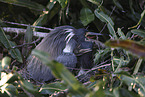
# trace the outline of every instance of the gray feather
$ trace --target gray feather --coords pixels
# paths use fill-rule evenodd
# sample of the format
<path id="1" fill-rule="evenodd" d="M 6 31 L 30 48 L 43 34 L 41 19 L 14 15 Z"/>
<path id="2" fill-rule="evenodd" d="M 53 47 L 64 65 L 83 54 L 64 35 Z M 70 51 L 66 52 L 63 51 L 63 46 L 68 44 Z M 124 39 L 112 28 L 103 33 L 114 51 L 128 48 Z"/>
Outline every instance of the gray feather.
<path id="1" fill-rule="evenodd" d="M 64 32 L 66 28 L 69 29 L 74 29 L 73 27 L 69 26 L 59 26 L 61 27 L 57 27 L 53 30 L 38 44 L 35 49 L 36 49 L 46 52 L 50 54 L 50 59 L 48 60 L 53 60 L 57 59 L 58 56 L 62 54 L 63 50 L 65 47 L 66 43 L 65 39 L 68 34 L 69 33 L 64 34 L 63 32 Z M 48 81 L 54 79 L 54 76 L 52 75 L 50 70 L 49 67 L 44 64 L 42 64 L 42 62 L 37 58 L 31 55 L 28 60 L 27 66 L 27 70 L 32 78 L 33 79 L 39 81 Z"/>

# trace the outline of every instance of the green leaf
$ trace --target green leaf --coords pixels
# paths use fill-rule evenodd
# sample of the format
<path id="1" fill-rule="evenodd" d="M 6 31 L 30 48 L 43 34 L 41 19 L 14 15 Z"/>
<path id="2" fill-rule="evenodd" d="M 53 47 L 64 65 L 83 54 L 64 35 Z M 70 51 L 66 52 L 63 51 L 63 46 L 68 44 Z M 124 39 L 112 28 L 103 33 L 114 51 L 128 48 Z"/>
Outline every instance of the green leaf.
<path id="1" fill-rule="evenodd" d="M 118 33 L 122 40 L 123 38 L 124 40 L 127 39 L 123 32 L 122 32 L 120 28 L 118 28 Z"/>
<path id="2" fill-rule="evenodd" d="M 69 88 L 70 86 L 70 91 L 73 95 L 78 96 L 82 96 L 82 97 L 86 95 L 86 93 L 90 92 L 83 86 L 83 85 L 79 83 L 69 71 L 65 66 L 59 63 L 49 60 L 48 61 L 49 57 L 49 54 L 45 52 L 43 52 L 39 50 L 36 50 L 36 49 L 32 51 L 32 54 L 37 57 L 41 60 L 43 64 L 46 64 L 50 68 L 52 72 L 55 77 L 63 79 L 65 82 L 65 84 L 66 82 Z"/>
<path id="3" fill-rule="evenodd" d="M 16 48 L 12 49 L 14 48 L 8 50 L 12 57 L 18 61 L 22 63 L 23 62 L 21 53 L 18 48 Z M 16 44 L 14 42 L 10 41 L 9 41 L 12 47 L 16 46 Z"/>
<path id="4" fill-rule="evenodd" d="M 95 11 L 95 15 L 103 22 L 108 23 L 112 26 L 114 26 L 114 23 L 111 18 L 102 11 L 101 11 L 97 9 Z"/>
<path id="5" fill-rule="evenodd" d="M 134 75 L 138 73 L 140 67 L 143 60 L 142 58 L 139 58 L 137 62 L 133 73 Z"/>
<path id="6" fill-rule="evenodd" d="M 62 83 L 58 82 L 54 82 L 56 83 L 45 84 L 41 87 L 39 91 L 40 91 L 41 94 L 52 94 L 58 92 L 63 91 L 68 87 Z"/>
<path id="7" fill-rule="evenodd" d="M 103 90 L 104 84 L 105 82 L 103 80 L 99 80 L 95 86 L 94 89 L 94 94 L 90 97 L 106 97 L 105 95 L 104 88 Z"/>
<path id="8" fill-rule="evenodd" d="M 111 50 L 110 48 L 107 48 L 103 50 L 98 50 L 98 51 L 95 55 L 94 61 L 96 65 L 97 63 L 98 65 L 99 61 L 107 59 L 109 54 L 110 54 Z"/>
<path id="9" fill-rule="evenodd" d="M 9 41 L 6 35 L 5 34 L 5 33 L 1 27 L 0 29 L 0 42 L 6 47 L 13 58 L 22 63 L 23 62 L 22 57 L 20 52 L 17 48 L 13 49 L 11 48 L 16 45 L 15 44 L 13 42 Z"/>
<path id="10" fill-rule="evenodd" d="M 61 7 L 57 2 L 56 4 L 56 0 L 53 0 L 53 2 L 49 2 L 48 6 L 47 4 L 49 11 L 43 11 L 42 15 L 41 13 L 38 19 L 33 23 L 33 26 L 41 26 L 47 23 L 51 20 L 52 20 L 53 17 L 60 11 Z M 50 8 L 50 6 L 51 6 L 51 7 Z"/>
<path id="11" fill-rule="evenodd" d="M 23 86 L 23 90 L 24 88 L 27 92 L 31 93 L 34 97 L 41 97 L 40 93 L 38 91 L 38 86 L 34 85 L 30 82 L 27 82 L 29 81 L 22 79 L 24 78 L 20 77 L 22 76 L 17 73 L 17 76 L 20 76 L 18 77 L 19 79 L 19 83 L 22 88 Z"/>
<path id="12" fill-rule="evenodd" d="M 24 39 L 25 43 L 29 43 L 32 42 L 33 33 L 33 29 L 32 31 L 30 24 L 27 28 L 24 38 L 25 40 Z"/>
<path id="13" fill-rule="evenodd" d="M 114 4 L 120 9 L 123 10 L 123 7 L 121 5 L 118 0 L 113 0 Z"/>
<path id="14" fill-rule="evenodd" d="M 32 41 L 33 35 L 33 31 L 30 26 L 30 24 L 27 28 L 24 38 L 24 43 L 31 43 Z M 25 58 L 29 55 L 30 51 L 30 48 L 29 50 L 28 45 L 27 45 L 23 47 L 22 50 L 22 54 L 24 57 Z"/>
<path id="15" fill-rule="evenodd" d="M 60 5 L 55 2 L 58 0 L 52 0 L 52 2 L 49 2 L 47 6 L 48 10 L 49 11 L 43 11 L 42 15 L 41 13 L 38 19 L 33 23 L 33 26 L 41 26 L 49 22 L 49 19 L 50 21 L 53 17 L 53 15 L 54 17 L 56 13 L 57 14 L 60 9 Z M 34 27 L 33 31 L 35 29 Z"/>
<path id="16" fill-rule="evenodd" d="M 130 31 L 134 34 L 140 35 L 138 36 L 145 38 L 145 31 L 143 30 L 138 29 L 134 29 Z"/>
<path id="17" fill-rule="evenodd" d="M 53 1 L 48 3 L 47 8 L 50 10 L 53 8 L 56 3 L 57 0 L 53 0 Z"/>
<path id="18" fill-rule="evenodd" d="M 65 8 L 68 3 L 68 0 L 57 0 L 60 4 L 62 8 Z"/>
<path id="19" fill-rule="evenodd" d="M 0 73 L 2 70 L 2 61 L 0 59 Z"/>
<path id="20" fill-rule="evenodd" d="M 9 69 L 10 63 L 11 65 L 11 58 L 7 57 L 4 57 L 2 60 L 2 69 Z"/>
<path id="21" fill-rule="evenodd" d="M 114 28 L 114 23 L 111 18 L 102 11 L 99 11 L 97 8 L 94 12 L 97 18 L 98 18 L 103 22 L 107 23 L 107 26 L 111 35 L 116 39 L 117 39 L 117 38 Z"/>
<path id="22" fill-rule="evenodd" d="M 129 29 L 135 28 L 140 25 L 142 21 L 145 14 L 145 10 L 143 10 L 142 14 L 141 12 L 141 17 L 138 23 L 136 23 L 138 24 L 132 27 L 128 28 Z M 133 8 L 131 6 L 132 11 L 134 12 Z M 129 1 L 132 2 L 131 0 Z"/>
<path id="23" fill-rule="evenodd" d="M 47 18 L 48 18 L 48 12 L 50 11 L 45 11 L 47 12 L 43 12 L 39 17 L 33 24 L 33 26 L 39 26 L 44 24 L 42 23 L 45 23 Z M 45 20 L 45 22 L 42 22 L 43 21 Z M 34 29 L 35 31 L 35 28 Z"/>
<path id="24" fill-rule="evenodd" d="M 127 86 L 131 89 L 130 90 L 134 89 L 140 96 L 144 97 L 145 95 L 145 77 L 141 76 L 135 76 L 137 77 L 133 76 L 131 77 L 129 76 L 123 75 L 122 74 L 121 79 L 126 85 L 129 85 Z"/>
<path id="25" fill-rule="evenodd" d="M 130 76 L 131 77 L 130 73 L 126 71 L 117 71 L 119 72 L 115 72 L 114 74 L 123 75 Z"/>
<path id="26" fill-rule="evenodd" d="M 132 91 L 130 91 L 124 88 L 119 88 L 121 87 L 113 89 L 113 91 L 114 97 L 141 97 Z"/>
<path id="27" fill-rule="evenodd" d="M 2 2 L 16 5 L 29 8 L 34 10 L 41 11 L 45 10 L 45 7 L 42 5 L 35 2 L 33 2 L 29 0 L 0 0 L 0 2 Z"/>
<path id="28" fill-rule="evenodd" d="M 6 84 L 1 87 L 1 90 L 2 88 L 1 93 L 5 93 L 10 97 L 17 97 L 18 93 L 18 90 L 17 89 L 14 85 L 10 84 Z"/>
<path id="29" fill-rule="evenodd" d="M 94 14 L 92 12 L 89 8 L 82 8 L 80 14 L 80 19 L 84 26 L 86 26 L 95 19 L 94 16 Z"/>
<path id="30" fill-rule="evenodd" d="M 90 2 L 99 6 L 102 1 L 103 0 L 87 0 Z"/>
<path id="31" fill-rule="evenodd" d="M 3 75 L 3 76 L 1 75 L 2 76 L 2 79 L 0 80 L 0 86 L 4 85 L 6 83 L 10 80 L 12 79 L 15 78 L 16 75 L 13 74 L 11 73 Z M 2 74 L 2 73 L 1 73 Z"/>
<path id="32" fill-rule="evenodd" d="M 20 79 L 20 83 L 23 88 L 30 92 L 38 92 L 36 87 L 31 83 L 26 80 L 22 79 Z"/>

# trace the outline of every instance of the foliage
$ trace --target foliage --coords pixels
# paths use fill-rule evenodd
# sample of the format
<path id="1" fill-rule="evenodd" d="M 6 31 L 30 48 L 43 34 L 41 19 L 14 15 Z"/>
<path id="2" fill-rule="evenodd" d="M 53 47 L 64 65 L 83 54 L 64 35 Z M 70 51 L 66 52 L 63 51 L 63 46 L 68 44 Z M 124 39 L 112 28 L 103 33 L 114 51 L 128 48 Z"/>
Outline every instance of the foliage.
<path id="1" fill-rule="evenodd" d="M 143 0 L 78 0 L 13 0 L 0 0 L 0 16 L 1 20 L 0 25 L 0 59 L 1 57 L 0 66 L 0 96 L 7 97 L 12 96 L 20 97 L 20 96 L 24 97 L 28 96 L 33 97 L 55 96 L 56 97 L 62 96 L 89 97 L 136 97 L 145 96 L 145 79 L 144 75 L 145 71 L 144 61 L 145 57 L 145 11 L 144 7 L 145 1 Z M 96 74 L 92 75 L 90 81 L 83 83 L 79 82 L 74 75 L 72 75 L 62 64 L 46 59 L 50 56 L 46 53 L 38 50 L 33 50 L 32 54 L 41 59 L 41 61 L 49 66 L 56 78 L 62 80 L 61 82 L 57 81 L 49 84 L 36 85 L 21 77 L 18 71 L 22 65 L 26 63 L 26 59 L 29 55 L 32 48 L 28 44 L 32 42 L 37 38 L 32 36 L 34 31 L 49 32 L 45 29 L 39 29 L 34 27 L 28 26 L 25 36 L 17 33 L 18 35 L 10 33 L 6 33 L 2 28 L 5 27 L 26 28 L 22 25 L 14 25 L 10 24 L 6 21 L 18 22 L 22 24 L 30 24 L 34 26 L 41 26 L 49 28 L 54 28 L 55 26 L 66 25 L 70 25 L 79 28 L 84 27 L 91 31 L 102 33 L 109 36 L 99 36 L 98 40 L 102 42 L 106 42 L 106 47 L 103 49 L 100 48 L 96 50 L 94 61 L 96 65 L 91 70 L 86 72 L 86 74 L 92 71 Z M 22 44 L 26 44 L 21 46 L 23 48 L 19 48 L 16 46 Z"/>

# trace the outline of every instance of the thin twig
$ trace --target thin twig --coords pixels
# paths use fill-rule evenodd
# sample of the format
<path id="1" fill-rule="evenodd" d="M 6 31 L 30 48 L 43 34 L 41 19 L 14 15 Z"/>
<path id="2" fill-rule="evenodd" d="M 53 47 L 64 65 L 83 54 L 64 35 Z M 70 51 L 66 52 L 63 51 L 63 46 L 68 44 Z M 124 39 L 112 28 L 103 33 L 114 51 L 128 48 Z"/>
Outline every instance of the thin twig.
<path id="1" fill-rule="evenodd" d="M 34 26 L 26 24 L 14 23 L 15 22 L 3 21 L 2 22 L 15 25 L 26 26 L 26 27 L 29 26 L 35 28 L 43 29 L 47 30 L 51 30 L 50 31 L 54 29 L 44 27 L 38 26 Z"/>
<path id="2" fill-rule="evenodd" d="M 76 76 L 76 78 L 77 78 L 82 75 L 84 74 L 88 74 L 90 72 L 100 68 L 110 66 L 112 64 L 106 64 L 104 65 L 99 66 L 95 67 L 94 67 L 86 72 L 80 75 Z"/>
<path id="3" fill-rule="evenodd" d="M 30 43 L 24 43 L 21 45 L 14 46 L 11 48 L 15 49 L 13 48 L 23 47 L 24 46 L 33 44 L 39 41 L 40 41 L 40 36 L 37 40 Z"/>
<path id="4" fill-rule="evenodd" d="M 107 60 L 99 64 L 98 65 L 99 66 L 108 62 L 108 61 L 110 61 L 110 59 Z M 96 65 L 97 65 L 97 64 Z"/>

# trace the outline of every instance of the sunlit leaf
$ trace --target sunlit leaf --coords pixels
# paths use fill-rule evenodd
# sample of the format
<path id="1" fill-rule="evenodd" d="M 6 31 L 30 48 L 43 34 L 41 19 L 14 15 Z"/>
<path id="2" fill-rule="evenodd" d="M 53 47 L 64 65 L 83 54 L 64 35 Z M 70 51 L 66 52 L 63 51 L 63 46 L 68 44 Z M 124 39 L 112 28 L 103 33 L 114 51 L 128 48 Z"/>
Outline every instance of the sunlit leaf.
<path id="1" fill-rule="evenodd" d="M 10 97 L 16 97 L 18 95 L 18 91 L 16 87 L 14 85 L 10 84 L 6 84 L 1 87 L 2 91 L 0 92 L 5 93 Z"/>
<path id="2" fill-rule="evenodd" d="M 120 47 L 129 51 L 132 52 L 132 53 L 137 55 L 141 57 L 145 57 L 145 46 L 142 45 L 135 42 L 136 41 L 128 40 L 111 40 L 109 41 L 108 41 L 105 43 L 106 45 L 112 47 L 110 48 L 115 48 Z"/>
<path id="3" fill-rule="evenodd" d="M 34 10 L 41 11 L 45 10 L 45 7 L 42 5 L 35 2 L 33 2 L 29 0 L 0 0 L 0 2 L 2 2 L 16 5 L 29 8 Z"/>
<path id="4" fill-rule="evenodd" d="M 4 57 L 2 60 L 2 69 L 9 69 L 10 64 L 11 62 L 11 58 L 8 57 Z"/>
<path id="5" fill-rule="evenodd" d="M 6 84 L 8 80 L 9 80 L 14 76 L 16 76 L 14 74 L 10 73 L 8 74 L 5 75 L 5 77 L 4 75 L 0 81 L 0 86 L 5 84 L 5 82 Z"/>
<path id="6" fill-rule="evenodd" d="M 94 20 L 94 14 L 92 12 L 89 8 L 82 8 L 80 14 L 80 19 L 83 25 L 86 26 L 91 22 Z"/>
<path id="7" fill-rule="evenodd" d="M 10 41 L 9 41 L 6 35 L 5 34 L 5 33 L 1 27 L 0 29 L 0 42 L 6 47 L 13 58 L 20 62 L 23 62 L 22 57 L 20 52 L 17 48 L 13 49 L 11 48 L 16 45 L 12 42 Z"/>

